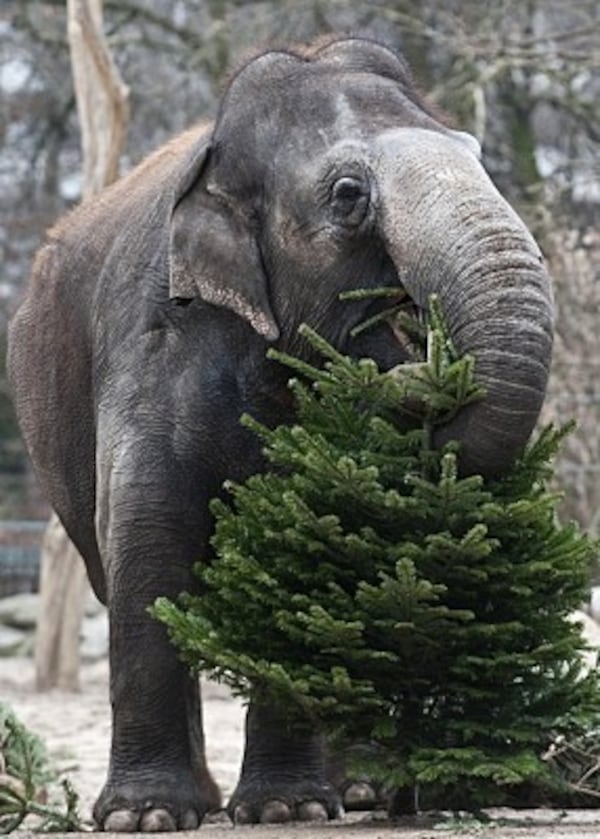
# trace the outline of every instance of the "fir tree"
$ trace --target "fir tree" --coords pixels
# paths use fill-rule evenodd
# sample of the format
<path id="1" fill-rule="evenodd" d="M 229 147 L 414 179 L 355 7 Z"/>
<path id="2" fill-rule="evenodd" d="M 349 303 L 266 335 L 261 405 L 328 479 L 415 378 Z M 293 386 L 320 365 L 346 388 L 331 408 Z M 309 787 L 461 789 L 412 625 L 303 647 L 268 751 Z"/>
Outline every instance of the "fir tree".
<path id="1" fill-rule="evenodd" d="M 42 740 L 23 725 L 9 707 L 0 702 L 0 834 L 7 834 L 23 827 L 26 818 L 28 827 L 36 832 L 66 832 L 79 831 L 83 828 L 78 812 L 78 796 L 68 780 L 62 780 L 60 794 L 56 795 L 56 773 L 52 770 L 46 748 Z"/>
<path id="2" fill-rule="evenodd" d="M 202 595 L 184 595 L 178 605 L 162 599 L 154 606 L 186 661 L 248 698 L 280 701 L 296 724 L 321 727 L 341 743 L 361 741 L 370 747 L 360 752 L 361 765 L 392 788 L 421 791 L 422 800 L 458 807 L 510 802 L 531 785 L 550 788 L 559 782 L 541 756 L 552 737 L 581 734 L 595 721 L 599 705 L 597 676 L 583 670 L 581 628 L 568 617 L 584 598 L 595 545 L 572 524 L 560 525 L 556 513 L 558 496 L 548 490 L 552 461 L 567 430 L 545 429 L 504 479 L 494 481 L 458 475 L 456 443 L 437 450 L 432 444 L 432 430 L 482 394 L 475 383 L 473 359 L 458 357 L 445 333 L 437 303 L 432 301 L 426 361 L 382 374 L 371 359 L 353 360 L 340 354 L 305 326 L 302 333 L 326 358 L 322 370 L 282 354 L 273 354 L 297 373 L 290 383 L 298 408 L 298 424 L 269 430 L 248 416 L 243 421 L 261 437 L 273 470 L 228 486 L 233 502 L 214 501 L 216 562 L 198 566 Z"/>

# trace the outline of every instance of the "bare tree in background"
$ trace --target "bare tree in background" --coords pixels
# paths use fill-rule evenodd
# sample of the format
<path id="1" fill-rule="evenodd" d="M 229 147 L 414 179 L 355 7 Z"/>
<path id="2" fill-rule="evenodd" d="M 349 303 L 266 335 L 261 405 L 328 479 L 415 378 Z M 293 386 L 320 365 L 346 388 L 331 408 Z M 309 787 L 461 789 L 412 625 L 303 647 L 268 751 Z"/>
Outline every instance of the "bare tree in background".
<path id="1" fill-rule="evenodd" d="M 84 179 L 83 196 L 87 198 L 118 178 L 119 160 L 125 140 L 129 116 L 129 91 L 122 81 L 113 60 L 103 33 L 102 0 L 67 0 L 67 29 L 82 142 Z"/>
<path id="2" fill-rule="evenodd" d="M 119 160 L 125 139 L 129 116 L 128 99 L 129 91 L 122 81 L 110 53 L 103 31 L 102 0 L 67 0 L 67 30 L 83 150 L 83 198 L 89 198 L 118 177 Z M 53 514 L 46 530 L 42 548 L 40 587 L 41 599 L 35 650 L 36 687 L 39 691 L 55 687 L 73 691 L 79 690 L 79 638 L 85 600 L 89 590 L 84 564 L 60 523 L 57 516 Z"/>

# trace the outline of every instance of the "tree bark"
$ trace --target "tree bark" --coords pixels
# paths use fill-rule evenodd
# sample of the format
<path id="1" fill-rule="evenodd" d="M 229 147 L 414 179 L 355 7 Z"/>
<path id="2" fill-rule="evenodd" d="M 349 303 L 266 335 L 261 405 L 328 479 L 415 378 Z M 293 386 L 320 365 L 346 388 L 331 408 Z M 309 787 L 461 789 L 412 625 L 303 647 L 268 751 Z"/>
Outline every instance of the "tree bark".
<path id="1" fill-rule="evenodd" d="M 67 30 L 80 127 L 83 156 L 83 179 L 82 196 L 86 198 L 98 192 L 118 177 L 119 159 L 125 139 L 129 117 L 128 88 L 122 81 L 110 53 L 102 28 L 102 0 L 67 0 Z M 57 516 L 53 514 L 46 531 L 42 546 L 40 588 L 41 603 L 35 642 L 36 687 L 41 691 L 56 687 L 75 692 L 80 689 L 79 674 L 80 657 L 79 652 L 80 634 L 85 598 L 89 592 L 84 563 L 67 536 Z"/>
<path id="2" fill-rule="evenodd" d="M 55 687 L 70 691 L 79 691 L 79 669 L 80 661 L 79 650 L 80 630 L 83 616 L 85 599 L 90 589 L 86 576 L 84 563 L 68 537 L 56 514 L 52 514 L 43 538 L 40 583 L 41 600 L 35 643 L 35 678 L 37 691 L 44 691 Z"/>
<path id="3" fill-rule="evenodd" d="M 129 117 L 129 90 L 122 81 L 110 53 L 102 27 L 102 0 L 67 0 L 67 30 L 80 127 L 83 156 L 83 197 L 94 194 L 117 178 L 120 154 L 124 143 Z"/>

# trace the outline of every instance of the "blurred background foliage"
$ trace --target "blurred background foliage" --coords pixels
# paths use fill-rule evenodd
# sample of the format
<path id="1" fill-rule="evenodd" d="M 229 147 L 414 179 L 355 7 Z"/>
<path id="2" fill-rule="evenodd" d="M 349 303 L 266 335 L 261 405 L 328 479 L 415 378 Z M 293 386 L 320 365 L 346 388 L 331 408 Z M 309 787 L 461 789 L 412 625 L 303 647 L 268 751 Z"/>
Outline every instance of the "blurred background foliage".
<path id="1" fill-rule="evenodd" d="M 131 92 L 131 125 L 121 167 L 124 172 L 179 129 L 213 116 L 227 75 L 255 49 L 301 42 L 331 32 L 374 35 L 405 51 L 419 85 L 456 126 L 474 133 L 482 143 L 484 163 L 494 181 L 529 224 L 541 244 L 554 277 L 557 307 L 556 348 L 544 421 L 576 418 L 580 426 L 564 447 L 559 470 L 565 513 L 593 532 L 600 531 L 600 281 L 600 0 L 435 0 L 327 0 L 104 0 L 105 27 L 114 57 Z M 66 37 L 66 0 L 2 0 L 0 15 L 0 516 L 42 516 L 46 511 L 35 490 L 19 440 L 4 372 L 7 321 L 18 301 L 32 257 L 47 225 L 79 199 L 81 184 L 81 152 Z"/>

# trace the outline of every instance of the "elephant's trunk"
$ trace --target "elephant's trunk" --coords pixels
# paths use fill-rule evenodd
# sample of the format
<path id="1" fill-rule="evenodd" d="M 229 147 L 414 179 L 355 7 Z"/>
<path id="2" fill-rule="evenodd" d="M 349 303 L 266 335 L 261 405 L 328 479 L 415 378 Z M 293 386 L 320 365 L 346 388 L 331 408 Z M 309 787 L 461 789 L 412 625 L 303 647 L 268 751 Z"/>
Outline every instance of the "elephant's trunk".
<path id="1" fill-rule="evenodd" d="M 429 295 L 435 292 L 439 296 L 452 340 L 460 353 L 469 353 L 476 358 L 476 377 L 485 389 L 486 398 L 465 408 L 452 421 L 438 430 L 436 443 L 454 439 L 461 441 L 460 472 L 495 475 L 507 470 L 526 443 L 537 419 L 545 393 L 552 347 L 552 300 L 549 280 L 538 247 L 516 214 L 499 194 L 470 150 L 459 140 L 420 129 L 401 129 L 384 136 L 378 161 L 382 233 L 402 284 L 418 306 L 426 307 Z"/>

